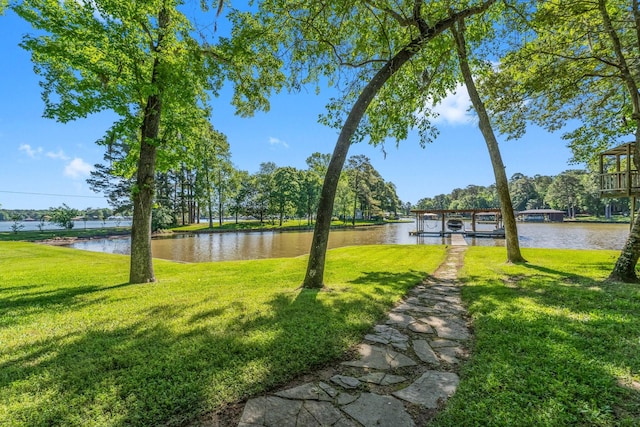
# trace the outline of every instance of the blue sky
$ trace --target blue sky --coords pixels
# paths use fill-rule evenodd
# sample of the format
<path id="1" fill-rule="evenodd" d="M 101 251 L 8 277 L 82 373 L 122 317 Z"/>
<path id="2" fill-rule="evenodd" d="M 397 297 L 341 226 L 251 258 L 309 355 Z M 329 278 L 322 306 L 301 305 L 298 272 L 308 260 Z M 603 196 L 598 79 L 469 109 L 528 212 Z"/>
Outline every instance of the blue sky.
<path id="1" fill-rule="evenodd" d="M 0 49 L 4 63 L 0 70 L 0 206 L 4 209 L 43 209 L 65 204 L 78 209 L 109 206 L 104 198 L 92 192 L 85 181 L 94 164 L 102 161 L 103 148 L 95 144 L 115 119 L 109 112 L 65 124 L 42 118 L 43 107 L 38 80 L 27 52 L 18 47 L 22 35 L 30 31 L 30 27 L 8 11 L 0 20 Z M 413 135 L 396 149 L 394 140 L 387 143 L 387 157 L 378 149 L 364 143 L 353 145 L 348 155 L 366 154 L 385 180 L 393 182 L 402 201 L 416 203 L 420 198 L 430 197 L 472 184 L 489 185 L 495 181 L 485 143 L 476 124 L 466 111 L 470 105 L 463 87 L 458 93 L 451 95 L 440 109 L 439 138 L 424 149 L 419 146 L 417 135 Z M 314 152 L 331 153 L 335 144 L 338 131 L 318 124 L 317 120 L 331 94 L 327 89 L 318 96 L 311 89 L 298 93 L 273 96 L 270 113 L 258 113 L 252 118 L 245 119 L 234 116 L 228 89 L 213 101 L 213 126 L 228 136 L 234 165 L 251 173 L 257 172 L 260 162 L 273 161 L 278 165 L 306 168 L 305 159 Z M 558 133 L 552 134 L 531 128 L 523 139 L 516 141 L 499 141 L 508 177 L 518 172 L 528 175 L 556 175 L 564 170 L 577 167 L 566 163 L 572 154 Z"/>

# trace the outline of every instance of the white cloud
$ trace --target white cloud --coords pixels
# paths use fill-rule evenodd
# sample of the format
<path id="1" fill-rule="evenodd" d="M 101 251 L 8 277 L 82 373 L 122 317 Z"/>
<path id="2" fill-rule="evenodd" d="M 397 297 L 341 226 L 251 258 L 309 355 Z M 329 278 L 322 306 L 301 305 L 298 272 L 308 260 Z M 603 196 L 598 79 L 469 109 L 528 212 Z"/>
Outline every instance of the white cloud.
<path id="1" fill-rule="evenodd" d="M 465 86 L 461 85 L 456 88 L 455 92 L 449 94 L 438 104 L 431 109 L 439 115 L 432 121 L 435 123 L 450 124 L 448 125 L 468 124 L 474 122 L 474 116 L 469 110 L 472 105 Z"/>
<path id="2" fill-rule="evenodd" d="M 417 116 L 424 118 L 425 114 L 429 116 L 429 120 L 434 124 L 442 124 L 454 126 L 470 124 L 476 122 L 476 117 L 474 113 L 471 109 L 471 102 L 466 89 L 465 85 L 458 85 L 455 90 L 450 93 L 436 105 L 427 103 L 424 110 L 416 112 Z"/>
<path id="3" fill-rule="evenodd" d="M 273 146 L 279 145 L 285 148 L 289 148 L 289 146 L 286 142 L 274 137 L 269 137 L 269 143 L 272 147 Z"/>
<path id="4" fill-rule="evenodd" d="M 68 160 L 69 160 L 69 157 L 65 155 L 65 154 L 61 149 L 57 151 L 59 152 L 48 152 L 47 151 L 46 156 L 53 159 Z"/>
<path id="5" fill-rule="evenodd" d="M 84 161 L 80 158 L 74 158 L 70 163 L 65 166 L 64 173 L 65 176 L 75 179 L 81 178 L 89 175 L 89 174 L 93 168 L 92 166 Z"/>
<path id="6" fill-rule="evenodd" d="M 43 151 L 41 147 L 36 148 L 38 149 L 34 149 L 28 144 L 21 144 L 19 147 L 19 151 L 23 151 L 30 157 L 34 158 Z"/>

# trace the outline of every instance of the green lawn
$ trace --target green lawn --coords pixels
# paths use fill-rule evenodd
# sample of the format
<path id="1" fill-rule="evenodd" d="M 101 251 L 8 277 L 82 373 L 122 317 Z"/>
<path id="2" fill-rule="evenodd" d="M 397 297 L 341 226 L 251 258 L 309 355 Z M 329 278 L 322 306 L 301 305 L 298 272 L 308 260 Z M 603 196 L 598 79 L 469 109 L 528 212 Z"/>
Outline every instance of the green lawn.
<path id="1" fill-rule="evenodd" d="M 463 297 L 474 319 L 475 340 L 470 362 L 464 366 L 459 389 L 436 420 L 435 426 L 640 426 L 640 284 L 613 284 L 604 282 L 619 252 L 606 251 L 542 250 L 527 249 L 523 252 L 529 263 L 521 265 L 505 265 L 505 249 L 470 247 L 465 260 Z"/>
<path id="2" fill-rule="evenodd" d="M 278 385 L 344 355 L 406 290 L 434 270 L 444 257 L 443 246 L 373 246 L 345 248 L 329 251 L 326 280 L 332 291 L 304 291 L 298 288 L 305 272 L 306 257 L 250 261 L 186 264 L 155 260 L 157 284 L 127 285 L 128 257 L 18 242 L 1 242 L 0 247 L 0 426 L 118 426 L 179 425 L 200 415 Z"/>

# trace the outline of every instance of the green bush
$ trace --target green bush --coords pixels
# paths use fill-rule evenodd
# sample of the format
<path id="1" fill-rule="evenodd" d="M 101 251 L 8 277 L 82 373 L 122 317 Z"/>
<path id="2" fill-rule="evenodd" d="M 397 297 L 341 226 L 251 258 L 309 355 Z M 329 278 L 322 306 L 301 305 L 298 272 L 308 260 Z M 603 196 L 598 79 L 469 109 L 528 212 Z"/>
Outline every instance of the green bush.
<path id="1" fill-rule="evenodd" d="M 77 217 L 81 213 L 78 210 L 71 208 L 65 204 L 62 204 L 62 206 L 50 209 L 51 212 L 49 221 L 59 226 L 68 230 L 72 229 L 74 225 L 73 218 Z"/>

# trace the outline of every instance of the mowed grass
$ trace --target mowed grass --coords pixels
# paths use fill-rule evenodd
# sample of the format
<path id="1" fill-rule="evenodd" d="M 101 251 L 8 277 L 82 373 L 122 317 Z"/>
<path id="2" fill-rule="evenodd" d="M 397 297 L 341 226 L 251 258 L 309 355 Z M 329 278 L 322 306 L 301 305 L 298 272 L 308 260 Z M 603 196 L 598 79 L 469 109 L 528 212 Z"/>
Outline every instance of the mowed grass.
<path id="1" fill-rule="evenodd" d="M 180 425 L 205 413 L 273 387 L 343 356 L 387 310 L 410 288 L 434 270 L 444 257 L 444 246 L 373 246 L 345 248 L 329 251 L 326 278 L 330 291 L 300 290 L 306 264 L 306 257 L 235 262 L 184 264 L 155 260 L 157 284 L 128 285 L 128 257 L 18 242 L 0 242 L 0 426 L 117 426 Z"/>
<path id="2" fill-rule="evenodd" d="M 504 248 L 470 247 L 461 274 L 464 282 L 463 297 L 473 318 L 475 338 L 471 359 L 463 368 L 460 387 L 433 425 L 440 426 L 640 426 L 640 285 L 604 282 L 619 253 L 607 251 L 541 250 L 528 249 L 523 252 L 529 263 L 521 265 L 506 265 Z"/>

